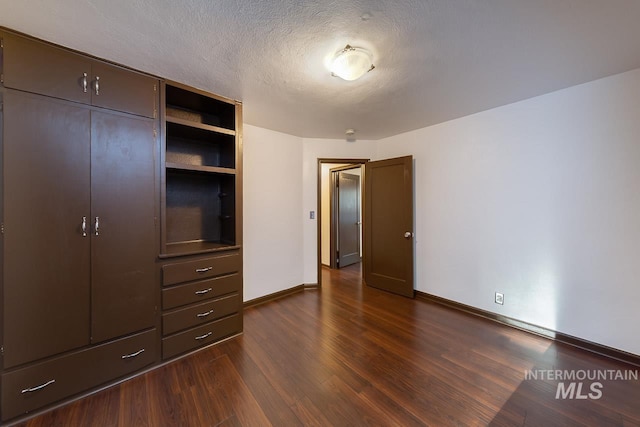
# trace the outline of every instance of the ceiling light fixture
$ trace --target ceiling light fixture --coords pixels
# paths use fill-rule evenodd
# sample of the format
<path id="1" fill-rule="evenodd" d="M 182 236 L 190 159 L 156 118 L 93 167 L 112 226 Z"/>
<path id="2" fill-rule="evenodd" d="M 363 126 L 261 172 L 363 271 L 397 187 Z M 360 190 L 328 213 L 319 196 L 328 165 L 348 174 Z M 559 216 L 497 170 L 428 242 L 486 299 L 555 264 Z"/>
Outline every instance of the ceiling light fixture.
<path id="1" fill-rule="evenodd" d="M 356 48 L 346 44 L 346 47 L 336 53 L 332 61 L 331 70 L 332 75 L 337 76 L 345 80 L 350 81 L 356 80 L 375 68 L 372 62 L 372 54 L 368 51 L 362 48 Z"/>

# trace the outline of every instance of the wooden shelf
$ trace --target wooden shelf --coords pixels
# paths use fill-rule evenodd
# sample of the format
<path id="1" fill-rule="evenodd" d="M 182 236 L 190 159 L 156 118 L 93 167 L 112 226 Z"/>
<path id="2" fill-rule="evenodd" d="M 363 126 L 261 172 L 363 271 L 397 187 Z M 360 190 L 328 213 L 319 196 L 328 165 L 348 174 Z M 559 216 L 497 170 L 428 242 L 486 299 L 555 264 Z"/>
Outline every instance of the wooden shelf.
<path id="1" fill-rule="evenodd" d="M 227 243 L 197 240 L 197 241 L 167 243 L 165 253 L 160 255 L 160 258 L 166 258 L 191 255 L 203 253 L 218 252 L 228 250 L 238 249 L 240 246 Z"/>
<path id="2" fill-rule="evenodd" d="M 183 171 L 189 171 L 198 172 L 213 173 L 229 175 L 235 175 L 236 173 L 235 169 L 207 166 L 196 165 L 192 165 L 180 163 L 170 162 L 166 162 L 166 168 L 169 169 Z"/>
<path id="3" fill-rule="evenodd" d="M 235 128 L 241 124 L 241 112 L 235 102 L 222 100 L 200 91 L 177 84 L 165 83 L 165 149 L 163 162 L 165 171 L 163 218 L 163 252 L 168 256 L 175 256 L 223 250 L 236 244 L 241 233 L 238 220 L 240 212 L 236 189 L 242 167 L 237 158 L 240 130 Z"/>
<path id="4" fill-rule="evenodd" d="M 220 127 L 209 125 L 174 117 L 167 115 L 166 122 L 203 130 L 218 133 L 232 136 L 236 136 L 236 131 Z"/>

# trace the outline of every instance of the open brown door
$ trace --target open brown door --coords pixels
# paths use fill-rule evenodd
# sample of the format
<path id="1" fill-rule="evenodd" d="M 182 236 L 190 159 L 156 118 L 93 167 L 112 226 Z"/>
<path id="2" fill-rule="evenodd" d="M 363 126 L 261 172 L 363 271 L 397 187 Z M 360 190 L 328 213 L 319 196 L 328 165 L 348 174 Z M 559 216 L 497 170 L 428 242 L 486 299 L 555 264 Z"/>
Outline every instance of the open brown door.
<path id="1" fill-rule="evenodd" d="M 336 204 L 337 212 L 336 216 L 337 220 L 337 252 L 338 268 L 342 268 L 360 262 L 360 176 L 351 173 L 347 170 L 334 172 L 336 175 Z"/>
<path id="2" fill-rule="evenodd" d="M 414 297 L 413 212 L 413 160 L 412 156 L 365 163 L 364 218 L 364 280 L 367 285 L 405 296 Z"/>

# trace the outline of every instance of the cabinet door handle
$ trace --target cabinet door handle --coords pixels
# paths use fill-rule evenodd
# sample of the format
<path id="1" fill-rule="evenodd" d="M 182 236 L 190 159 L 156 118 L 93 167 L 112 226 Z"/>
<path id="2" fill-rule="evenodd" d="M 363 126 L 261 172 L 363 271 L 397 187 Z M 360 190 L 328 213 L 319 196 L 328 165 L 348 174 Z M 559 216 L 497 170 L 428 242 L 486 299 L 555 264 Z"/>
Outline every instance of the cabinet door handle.
<path id="1" fill-rule="evenodd" d="M 83 216 L 82 218 L 81 227 L 82 233 L 82 237 L 86 237 L 87 235 L 87 220 L 86 216 Z"/>
<path id="2" fill-rule="evenodd" d="M 99 218 L 97 215 L 95 218 L 94 230 L 95 228 L 95 236 L 99 236 L 99 226 L 100 226 L 99 222 Z"/>
<path id="3" fill-rule="evenodd" d="M 99 85 L 100 77 L 96 75 L 94 87 L 95 89 L 95 95 L 98 96 L 99 94 L 100 87 Z"/>
<path id="4" fill-rule="evenodd" d="M 202 295 L 212 291 L 212 288 L 208 288 L 208 289 L 201 290 L 199 291 L 195 291 L 195 294 L 198 295 Z"/>
<path id="5" fill-rule="evenodd" d="M 82 80 L 82 84 L 83 92 L 86 93 L 88 89 L 88 76 L 86 72 L 84 72 L 83 75 Z"/>
<path id="6" fill-rule="evenodd" d="M 56 382 L 55 379 L 52 379 L 45 383 L 35 387 L 23 389 L 21 392 L 21 394 L 29 393 L 33 392 L 38 391 Z"/>
<path id="7" fill-rule="evenodd" d="M 213 267 L 209 266 L 210 267 L 203 268 L 199 268 L 195 270 L 198 273 L 204 273 L 208 271 L 212 270 Z"/>
<path id="8" fill-rule="evenodd" d="M 212 332 L 209 332 L 205 334 L 200 336 L 195 337 L 196 340 L 201 340 L 206 338 L 212 335 Z"/>
<path id="9" fill-rule="evenodd" d="M 212 314 L 214 310 L 209 310 L 209 311 L 204 313 L 200 313 L 196 315 L 199 318 L 203 318 L 208 316 Z"/>
<path id="10" fill-rule="evenodd" d="M 121 356 L 122 359 L 126 359 L 133 358 L 143 353 L 145 351 L 144 347 L 136 352 L 129 354 L 128 354 Z"/>

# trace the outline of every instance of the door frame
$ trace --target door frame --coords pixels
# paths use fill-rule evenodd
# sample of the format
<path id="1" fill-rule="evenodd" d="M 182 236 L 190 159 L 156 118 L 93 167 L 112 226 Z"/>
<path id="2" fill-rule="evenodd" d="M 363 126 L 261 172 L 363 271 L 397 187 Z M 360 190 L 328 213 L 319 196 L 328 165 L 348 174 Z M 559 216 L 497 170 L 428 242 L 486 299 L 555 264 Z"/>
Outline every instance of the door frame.
<path id="1" fill-rule="evenodd" d="M 316 235 L 317 243 L 317 284 L 320 289 L 322 286 L 322 210 L 322 164 L 336 164 L 363 165 L 371 160 L 362 158 L 358 159 L 350 158 L 318 158 L 317 161 L 317 213 L 316 211 L 317 231 Z M 365 178 L 363 169 L 361 178 L 364 183 Z"/>
<path id="2" fill-rule="evenodd" d="M 355 169 L 360 169 L 360 184 L 359 195 L 361 207 L 360 215 L 362 218 L 362 192 L 364 169 L 362 164 L 349 164 L 349 165 L 332 168 L 329 171 L 330 188 L 329 186 L 330 212 L 331 217 L 330 220 L 330 268 L 334 269 L 338 268 L 336 259 L 337 255 L 338 225 L 339 221 L 338 217 L 339 211 L 335 209 L 337 203 L 338 193 L 336 190 L 336 185 L 334 172 L 338 172 L 347 171 Z M 363 232 L 361 226 L 359 237 L 361 241 Z M 359 249 L 362 253 L 362 248 Z"/>

